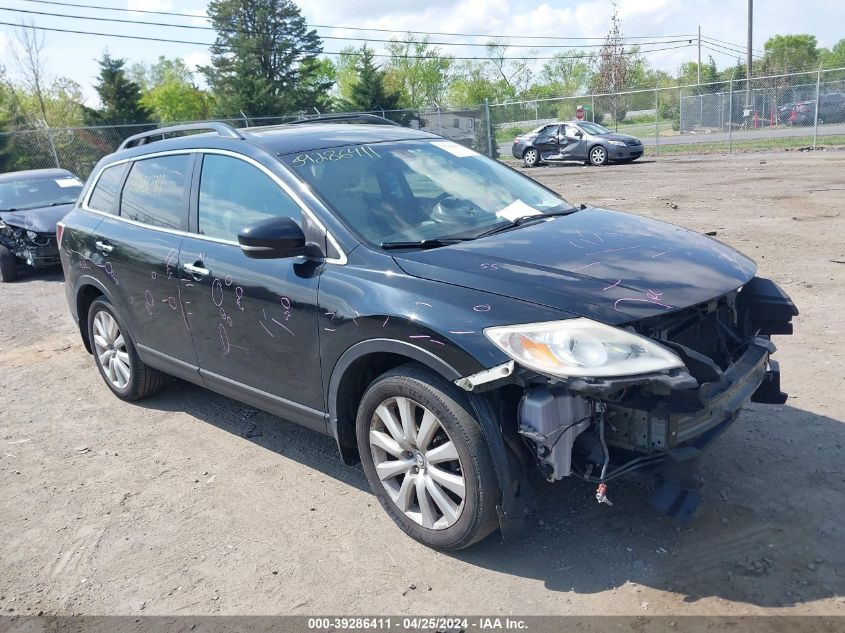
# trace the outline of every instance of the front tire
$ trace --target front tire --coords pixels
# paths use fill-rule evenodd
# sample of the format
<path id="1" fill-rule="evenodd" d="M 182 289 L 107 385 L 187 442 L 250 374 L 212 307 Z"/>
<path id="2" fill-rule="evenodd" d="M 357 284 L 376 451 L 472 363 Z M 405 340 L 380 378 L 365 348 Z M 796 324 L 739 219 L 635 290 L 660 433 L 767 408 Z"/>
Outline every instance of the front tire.
<path id="1" fill-rule="evenodd" d="M 147 366 L 142 362 L 132 341 L 110 302 L 102 297 L 95 300 L 90 307 L 88 317 L 88 325 L 89 339 L 97 367 L 105 383 L 116 396 L 126 401 L 135 401 L 152 395 L 160 390 L 163 385 L 165 376 L 160 372 Z"/>
<path id="2" fill-rule="evenodd" d="M 540 161 L 540 156 L 538 151 L 536 148 L 530 147 L 523 152 L 523 160 L 526 167 L 531 168 L 539 165 Z"/>
<path id="3" fill-rule="evenodd" d="M 356 424 L 357 440 L 363 467 L 373 492 L 384 509 L 397 525 L 412 538 L 430 547 L 447 550 L 458 550 L 476 543 L 495 529 L 497 524 L 496 506 L 501 496 L 488 445 L 466 397 L 455 387 L 428 370 L 412 365 L 405 365 L 384 374 L 375 380 L 366 391 L 359 407 Z"/>
<path id="4" fill-rule="evenodd" d="M 0 282 L 14 282 L 17 278 L 17 259 L 12 251 L 4 245 L 0 245 Z"/>
<path id="5" fill-rule="evenodd" d="M 589 161 L 592 166 L 604 166 L 608 161 L 608 153 L 606 148 L 600 145 L 596 145 L 590 149 L 589 156 Z"/>

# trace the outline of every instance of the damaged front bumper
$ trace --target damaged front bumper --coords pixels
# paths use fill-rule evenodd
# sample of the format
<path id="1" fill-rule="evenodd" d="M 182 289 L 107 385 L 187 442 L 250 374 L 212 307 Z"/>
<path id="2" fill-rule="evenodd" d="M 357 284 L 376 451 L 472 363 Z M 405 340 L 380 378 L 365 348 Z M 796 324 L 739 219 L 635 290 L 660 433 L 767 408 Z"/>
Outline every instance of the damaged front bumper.
<path id="1" fill-rule="evenodd" d="M 23 228 L 0 222 L 0 243 L 8 247 L 16 257 L 22 260 L 32 267 L 37 268 L 60 265 L 61 261 L 55 233 L 39 233 Z"/>
<path id="2" fill-rule="evenodd" d="M 684 368 L 661 373 L 613 378 L 557 378 L 536 374 L 524 369 L 498 366 L 457 382 L 467 390 L 519 395 L 515 415 L 516 436 L 529 456 L 522 464 L 533 463 L 548 482 L 576 475 L 598 484 L 597 501 L 607 502 L 607 482 L 636 470 L 651 469 L 658 477 L 652 505 L 662 513 L 687 521 L 700 503 L 697 468 L 701 452 L 736 421 L 745 402 L 783 404 L 788 396 L 781 391 L 779 364 L 770 358 L 776 349 L 769 337 L 773 334 L 792 334 L 791 318 L 798 313 L 788 296 L 771 281 L 755 277 L 745 288 L 679 312 L 631 325 L 636 331 L 672 349 L 684 361 Z M 508 436 L 508 423 L 502 420 L 502 433 Z"/>

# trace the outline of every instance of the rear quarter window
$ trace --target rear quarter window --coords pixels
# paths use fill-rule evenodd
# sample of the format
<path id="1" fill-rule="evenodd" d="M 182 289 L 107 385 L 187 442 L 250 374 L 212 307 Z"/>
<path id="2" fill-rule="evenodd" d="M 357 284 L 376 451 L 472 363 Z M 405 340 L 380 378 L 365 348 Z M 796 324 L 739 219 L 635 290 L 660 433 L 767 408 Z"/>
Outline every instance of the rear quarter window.
<path id="1" fill-rule="evenodd" d="M 87 204 L 88 208 L 105 213 L 114 213 L 114 203 L 121 180 L 125 171 L 126 165 L 121 164 L 105 168 L 101 173 L 95 185 Z"/>
<path id="2" fill-rule="evenodd" d="M 184 230 L 187 226 L 187 204 L 188 178 L 191 157 L 188 153 L 140 160 L 133 163 L 124 186 L 121 198 L 120 213 L 122 217 L 152 226 L 176 230 Z"/>

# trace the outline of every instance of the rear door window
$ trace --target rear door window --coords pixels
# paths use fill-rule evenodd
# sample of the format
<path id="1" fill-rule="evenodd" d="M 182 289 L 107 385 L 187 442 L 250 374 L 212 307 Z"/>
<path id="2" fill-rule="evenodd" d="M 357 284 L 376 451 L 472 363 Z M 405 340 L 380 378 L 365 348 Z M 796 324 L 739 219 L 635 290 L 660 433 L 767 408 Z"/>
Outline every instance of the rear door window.
<path id="1" fill-rule="evenodd" d="M 140 160 L 133 163 L 122 192 L 120 211 L 122 217 L 152 226 L 176 230 L 183 230 L 187 228 L 187 204 L 188 180 L 192 156 L 188 154 L 181 154 Z"/>
<path id="2" fill-rule="evenodd" d="M 121 164 L 105 168 L 102 172 L 92 192 L 87 205 L 90 209 L 106 213 L 114 213 L 114 203 L 120 183 L 126 168 L 126 164 Z"/>

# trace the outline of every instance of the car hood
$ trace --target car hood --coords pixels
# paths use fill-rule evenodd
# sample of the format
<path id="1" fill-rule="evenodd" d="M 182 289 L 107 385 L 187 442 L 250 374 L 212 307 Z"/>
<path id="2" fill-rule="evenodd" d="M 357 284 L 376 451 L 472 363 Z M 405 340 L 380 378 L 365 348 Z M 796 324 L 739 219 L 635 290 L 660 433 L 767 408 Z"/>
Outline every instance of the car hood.
<path id="1" fill-rule="evenodd" d="M 613 324 L 618 324 L 683 308 L 712 299 L 743 285 L 755 275 L 756 263 L 717 240 L 668 223 L 622 212 L 593 208 L 452 246 L 393 255 L 397 264 L 410 275 L 527 301 Z"/>
<path id="2" fill-rule="evenodd" d="M 74 207 L 73 203 L 61 205 L 15 211 L 0 212 L 0 220 L 9 225 L 33 231 L 37 233 L 56 233 L 56 224 Z"/>

